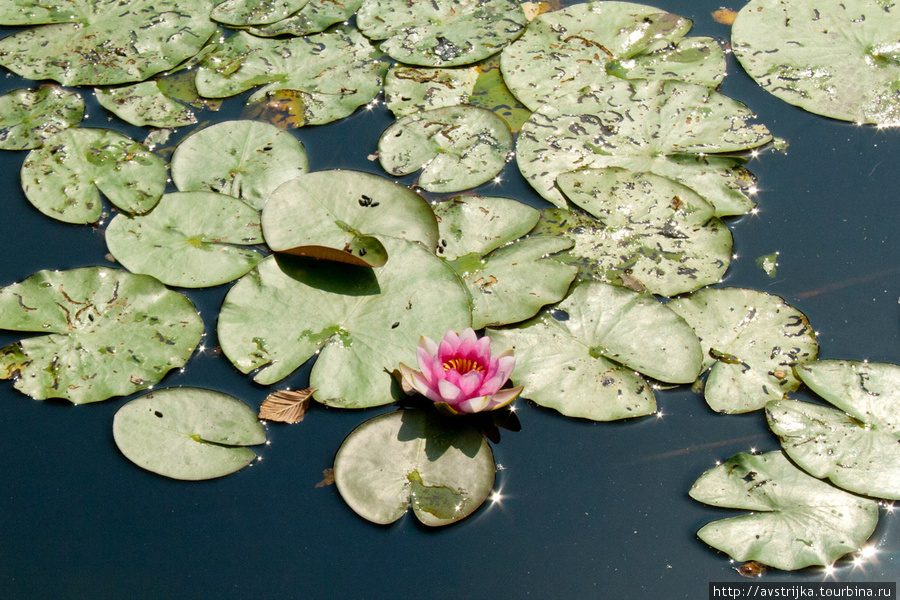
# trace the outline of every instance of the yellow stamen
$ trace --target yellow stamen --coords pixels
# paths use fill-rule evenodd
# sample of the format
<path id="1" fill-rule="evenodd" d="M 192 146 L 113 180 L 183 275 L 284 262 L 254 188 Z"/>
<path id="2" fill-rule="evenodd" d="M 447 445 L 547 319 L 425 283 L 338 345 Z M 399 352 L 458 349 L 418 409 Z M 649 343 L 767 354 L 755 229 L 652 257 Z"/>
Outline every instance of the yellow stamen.
<path id="1" fill-rule="evenodd" d="M 455 369 L 462 375 L 472 371 L 484 372 L 484 367 L 476 361 L 469 359 L 454 358 L 443 363 L 443 367 L 447 372 L 451 369 Z"/>

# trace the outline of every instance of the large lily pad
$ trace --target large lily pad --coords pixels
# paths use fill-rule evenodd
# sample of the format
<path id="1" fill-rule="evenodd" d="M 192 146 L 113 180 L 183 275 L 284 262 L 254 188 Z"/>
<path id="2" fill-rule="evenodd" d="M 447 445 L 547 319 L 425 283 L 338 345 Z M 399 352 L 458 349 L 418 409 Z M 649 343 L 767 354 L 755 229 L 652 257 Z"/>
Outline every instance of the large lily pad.
<path id="1" fill-rule="evenodd" d="M 225 0 L 216 5 L 210 15 L 213 20 L 228 25 L 238 27 L 253 25 L 269 25 L 280 21 L 290 16 L 303 8 L 309 0 Z"/>
<path id="2" fill-rule="evenodd" d="M 152 209 L 162 196 L 166 182 L 166 163 L 142 145 L 119 133 L 107 129 L 74 128 L 64 130 L 46 139 L 43 147 L 31 151 L 25 159 L 21 172 L 21 180 L 26 197 L 41 212 L 55 219 L 71 223 L 89 223 L 98 221 L 102 212 L 100 192 L 112 203 L 123 211 L 134 214 L 142 214 Z"/>
<path id="3" fill-rule="evenodd" d="M 332 25 L 346 21 L 356 12 L 362 3 L 362 0 L 309 0 L 300 10 L 284 19 L 268 25 L 252 27 L 248 30 L 254 35 L 262 37 L 274 37 L 282 35 L 302 36 L 320 32 L 325 30 Z"/>
<path id="4" fill-rule="evenodd" d="M 7 0 L 0 9 L 0 25 L 43 25 L 15 33 L 0 40 L 0 64 L 21 76 L 35 80 L 52 79 L 66 85 L 108 85 L 141 81 L 155 74 L 175 66 L 197 53 L 217 28 L 209 18 L 212 0 L 132 0 L 128 2 L 117 0 L 51 0 L 38 5 L 32 0 Z"/>
<path id="5" fill-rule="evenodd" d="M 107 228 L 105 238 L 111 254 L 131 272 L 151 275 L 168 285 L 193 288 L 215 286 L 238 278 L 253 268 L 264 257 L 249 246 L 263 244 L 259 213 L 237 198 L 210 192 L 180 192 L 165 195 L 155 209 L 149 215 L 134 217 L 118 214 Z"/>
<path id="6" fill-rule="evenodd" d="M 165 94 L 161 89 L 158 81 L 147 81 L 138 84 L 115 88 L 98 88 L 94 90 L 96 98 L 101 105 L 121 119 L 136 126 L 147 126 L 163 128 L 174 128 L 193 124 L 198 120 L 191 109 Z"/>
<path id="7" fill-rule="evenodd" d="M 170 370 L 184 365 L 201 339 L 203 323 L 191 302 L 181 294 L 168 290 L 155 278 L 107 268 L 92 267 L 63 271 L 40 271 L 21 282 L 0 289 L 0 329 L 46 334 L 24 339 L 0 350 L 0 378 L 14 378 L 16 388 L 35 399 L 64 398 L 76 404 L 100 401 L 115 396 L 127 395 L 155 384 Z"/>
<path id="8" fill-rule="evenodd" d="M 790 400 L 769 403 L 766 407 L 767 417 L 771 428 L 779 437 L 785 452 L 802 468 L 813 476 L 827 478 L 840 487 L 855 492 L 881 498 L 900 499 L 900 382 L 900 367 L 891 364 L 828 360 L 797 366 L 796 371 L 803 382 L 840 409 Z"/>
<path id="9" fill-rule="evenodd" d="M 225 121 L 198 131 L 181 142 L 172 156 L 171 165 L 172 179 L 180 191 L 212 191 L 240 198 L 258 210 L 262 209 L 272 192 L 281 184 L 309 171 L 307 155 L 304 146 L 297 138 L 273 125 L 250 121 Z"/>
<path id="10" fill-rule="evenodd" d="M 266 441 L 265 432 L 253 411 L 243 402 L 224 393 L 194 388 L 170 388 L 149 393 L 124 405 L 116 412 L 113 422 L 113 436 L 120 451 L 130 460 L 142 468 L 167 477 L 184 480 L 205 480 L 230 474 L 246 466 L 256 458 L 256 454 L 246 446 L 260 445 Z"/>
<path id="11" fill-rule="evenodd" d="M 672 81 L 652 81 L 633 80 L 612 82 L 604 86 L 592 87 L 542 106 L 522 127 L 516 147 L 518 167 L 531 185 L 545 198 L 563 209 L 566 201 L 556 186 L 556 178 L 563 173 L 584 168 L 622 167 L 637 172 L 649 172 L 673 179 L 691 188 L 715 207 L 717 216 L 742 214 L 754 206 L 744 192 L 749 175 L 738 167 L 742 161 L 731 157 L 709 157 L 709 153 L 725 153 L 745 150 L 769 142 L 772 138 L 765 126 L 750 123 L 753 114 L 742 104 L 701 86 Z"/>
<path id="12" fill-rule="evenodd" d="M 780 297 L 753 290 L 736 288 L 708 288 L 667 303 L 669 307 L 684 318 L 695 330 L 702 343 L 705 369 L 711 368 L 704 392 L 707 403 L 716 411 L 728 413 L 743 413 L 763 408 L 768 401 L 782 399 L 786 393 L 797 389 L 799 382 L 793 372 L 794 367 L 815 360 L 818 348 L 814 332 L 804 314 L 787 304 Z"/>
<path id="13" fill-rule="evenodd" d="M 357 25 L 364 34 L 374 40 L 386 40 L 380 45 L 383 51 L 399 62 L 423 66 L 456 66 L 474 63 L 500 51 L 503 46 L 520 35 L 526 26 L 525 14 L 518 0 L 437 0 L 430 2 L 409 2 L 405 0 L 365 0 L 357 13 Z"/>
<path id="14" fill-rule="evenodd" d="M 732 29 L 732 45 L 736 56 L 746 71 L 766 90 L 785 101 L 817 114 L 844 120 L 888 126 L 900 125 L 900 44 L 898 38 L 900 15 L 892 4 L 875 0 L 751 0 L 740 10 Z"/>
<path id="15" fill-rule="evenodd" d="M 398 118 L 424 111 L 451 106 L 467 104 L 479 77 L 479 71 L 475 67 L 449 68 L 432 68 L 395 65 L 387 74 L 385 81 L 385 101 L 389 110 Z"/>
<path id="16" fill-rule="evenodd" d="M 489 110 L 468 106 L 450 106 L 408 115 L 387 128 L 379 139 L 378 148 L 379 161 L 384 169 L 394 175 L 405 175 L 423 169 L 417 185 L 430 192 L 454 192 L 478 186 L 494 178 L 503 168 L 513 149 L 513 135 L 503 119 Z"/>
<path id="17" fill-rule="evenodd" d="M 698 536 L 706 543 L 728 554 L 737 562 L 753 560 L 782 570 L 794 570 L 814 565 L 829 566 L 845 554 L 857 551 L 874 531 L 878 517 L 877 503 L 851 494 L 811 477 L 790 463 L 780 451 L 761 455 L 739 454 L 703 474 L 694 484 L 689 495 L 698 501 L 715 506 L 753 511 L 749 514 L 713 522 L 700 529 Z"/>
<path id="18" fill-rule="evenodd" d="M 249 97 L 251 103 L 264 102 L 277 93 L 291 94 L 301 102 L 306 124 L 324 124 L 350 115 L 357 107 L 372 100 L 380 92 L 389 63 L 380 59 L 376 49 L 357 30 L 339 30 L 284 40 L 264 39 L 240 32 L 227 39 L 201 63 L 196 76 L 197 89 L 203 96 L 217 98 L 229 97 L 260 85 L 265 85 Z"/>
<path id="19" fill-rule="evenodd" d="M 254 380 L 267 385 L 285 377 L 320 351 L 310 376 L 310 386 L 317 388 L 314 399 L 329 405 L 352 408 L 388 404 L 402 394 L 389 374 L 402 362 L 415 365 L 415 350 L 421 334 L 439 340 L 448 329 L 461 330 L 470 325 L 470 311 L 467 293 L 452 270 L 420 245 L 397 238 L 382 238 L 390 260 L 378 269 L 286 256 L 267 258 L 233 287 L 223 303 L 218 322 L 219 341 L 226 356 L 245 374 L 259 368 Z"/>
<path id="20" fill-rule="evenodd" d="M 578 4 L 540 15 L 530 23 L 521 37 L 502 51 L 501 62 L 504 79 L 517 98 L 533 110 L 560 97 L 575 93 L 583 87 L 600 84 L 616 79 L 673 79 L 715 88 L 725 76 L 725 54 L 714 39 L 706 37 L 684 38 L 693 23 L 689 20 L 653 7 L 633 3 L 608 1 Z"/>
<path id="21" fill-rule="evenodd" d="M 377 236 L 394 236 L 423 244 L 427 249 L 434 249 L 438 233 L 434 214 L 426 201 L 407 187 L 376 175 L 355 171 L 331 170 L 312 173 L 290 180 L 275 190 L 263 210 L 262 225 L 267 244 L 274 251 L 339 261 L 363 266 L 382 267 L 388 258 L 386 249 Z"/>
<path id="22" fill-rule="evenodd" d="M 22 150 L 40 147 L 45 139 L 62 130 L 76 125 L 82 121 L 84 113 L 84 101 L 77 92 L 69 91 L 57 86 L 44 86 L 35 90 L 19 89 L 0 96 L 0 150 Z"/>
<path id="23" fill-rule="evenodd" d="M 478 432 L 465 423 L 455 422 L 432 411 L 418 410 L 402 410 L 374 418 L 362 424 L 345 439 L 335 458 L 334 477 L 338 491 L 350 507 L 363 518 L 378 524 L 389 524 L 399 519 L 411 507 L 415 516 L 426 526 L 446 525 L 463 519 L 474 511 L 486 500 L 492 489 L 496 470 L 490 446 Z"/>

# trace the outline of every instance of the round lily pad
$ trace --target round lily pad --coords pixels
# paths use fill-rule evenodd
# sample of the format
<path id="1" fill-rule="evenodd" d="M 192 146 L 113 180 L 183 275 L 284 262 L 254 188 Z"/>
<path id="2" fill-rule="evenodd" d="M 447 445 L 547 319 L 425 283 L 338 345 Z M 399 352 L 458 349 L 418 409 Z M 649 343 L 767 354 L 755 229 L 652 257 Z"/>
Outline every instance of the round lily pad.
<path id="1" fill-rule="evenodd" d="M 84 101 L 77 92 L 69 91 L 57 86 L 43 86 L 35 90 L 19 89 L 0 96 L 0 150 L 22 150 L 40 147 L 45 139 L 62 130 L 81 123 L 84 113 Z"/>
<path id="2" fill-rule="evenodd" d="M 428 526 L 442 526 L 461 520 L 476 510 L 487 498 L 493 487 L 496 469 L 489 444 L 477 431 L 467 424 L 439 415 L 436 411 L 416 410 L 402 410 L 374 418 L 357 427 L 344 441 L 335 457 L 334 478 L 338 491 L 351 508 L 362 517 L 377 524 L 389 524 L 399 519 L 410 507 L 419 521 Z"/>
<path id="3" fill-rule="evenodd" d="M 279 185 L 309 171 L 307 155 L 302 143 L 293 135 L 267 123 L 240 120 L 222 122 L 198 131 L 183 140 L 175 150 L 171 162 L 172 179 L 180 191 L 212 191 L 240 198 L 260 211 L 271 194 Z"/>
<path id="4" fill-rule="evenodd" d="M 41 212 L 57 220 L 72 223 L 93 223 L 100 218 L 102 211 L 100 192 L 114 205 L 128 213 L 141 214 L 151 210 L 162 196 L 166 181 L 166 163 L 143 145 L 113 130 L 86 128 L 75 128 L 64 130 L 46 139 L 43 147 L 31 151 L 25 159 L 21 172 L 21 180 L 26 197 Z"/>
<path id="5" fill-rule="evenodd" d="M 533 229 L 540 217 L 539 211 L 514 199 L 507 198 L 472 196 L 458 196 L 447 200 L 436 203 L 431 207 L 438 219 L 440 239 L 437 249 L 437 255 L 451 261 L 472 253 L 482 256 L 523 236 Z"/>
<path id="6" fill-rule="evenodd" d="M 813 565 L 828 566 L 848 553 L 857 551 L 874 531 L 878 518 L 878 507 L 875 501 L 858 497 L 808 475 L 796 467 L 780 451 L 761 455 L 739 454 L 703 474 L 689 491 L 692 498 L 709 505 L 753 511 L 749 514 L 708 523 L 697 533 L 700 539 L 741 562 L 753 560 L 782 570 L 794 570 Z"/>
<path id="7" fill-rule="evenodd" d="M 732 28 L 732 44 L 734 52 L 744 69 L 766 90 L 785 101 L 814 113 L 842 120 L 886 126 L 900 125 L 900 45 L 898 41 L 900 15 L 890 4 L 872 0 L 751 0 L 740 10 Z"/>
<path id="8" fill-rule="evenodd" d="M 161 90 L 158 81 L 147 81 L 138 84 L 114 88 L 95 88 L 94 92 L 99 104 L 123 120 L 137 126 L 148 126 L 162 128 L 174 128 L 194 124 L 197 120 L 192 110 L 188 107 L 168 96 Z"/>
<path id="9" fill-rule="evenodd" d="M 195 388 L 169 388 L 148 393 L 124 405 L 116 412 L 113 422 L 113 435 L 118 448 L 128 459 L 144 469 L 171 478 L 183 480 L 205 480 L 231 474 L 246 466 L 256 458 L 256 454 L 246 447 L 266 443 L 265 432 L 256 415 L 246 404 L 224 393 Z"/>
<path id="10" fill-rule="evenodd" d="M 397 61 L 408 64 L 424 66 L 454 66 L 471 64 L 500 51 L 503 46 L 520 35 L 526 26 L 525 14 L 518 0 L 436 0 L 429 2 L 409 2 L 405 0 L 365 0 L 357 13 L 357 25 L 364 34 L 374 40 L 382 40 L 381 49 Z"/>
<path id="11" fill-rule="evenodd" d="M 215 286 L 238 278 L 253 268 L 264 256 L 248 246 L 259 245 L 263 242 L 258 212 L 237 198 L 210 192 L 179 192 L 165 195 L 155 209 L 149 215 L 133 217 L 118 214 L 107 227 L 105 238 L 111 255 L 131 272 L 152 275 L 167 285 L 193 288 Z"/>
<path id="12" fill-rule="evenodd" d="M 262 37 L 276 37 L 282 35 L 302 36 L 324 31 L 332 25 L 346 21 L 356 12 L 362 3 L 362 0 L 342 0 L 338 2 L 331 0 L 309 0 L 300 10 L 286 18 L 268 25 L 257 26 L 248 28 L 251 34 Z"/>
<path id="13" fill-rule="evenodd" d="M 209 16 L 214 20 L 230 26 L 241 27 L 252 25 L 266 25 L 278 22 L 288 17 L 303 8 L 309 0 L 225 0 L 216 5 Z"/>
<path id="14" fill-rule="evenodd" d="M 40 271 L 21 282 L 0 289 L 0 329 L 45 334 L 24 339 L 0 349 L 0 378 L 15 379 L 16 388 L 35 399 L 64 398 L 76 404 L 101 401 L 114 396 L 127 395 L 156 384 L 170 370 L 184 366 L 199 342 L 203 331 L 202 320 L 190 300 L 183 295 L 169 290 L 155 278 L 107 268 L 91 267 L 62 271 Z"/>
<path id="15" fill-rule="evenodd" d="M 475 67 L 441 68 L 414 67 L 396 64 L 387 74 L 385 81 L 385 101 L 389 110 L 398 118 L 423 111 L 468 103 L 479 76 L 479 70 Z"/>
<path id="16" fill-rule="evenodd" d="M 532 110 L 589 85 L 601 84 L 616 79 L 669 79 L 704 85 L 711 88 L 716 88 L 725 76 L 725 54 L 714 39 L 706 37 L 684 38 L 692 26 L 691 20 L 648 6 L 626 2 L 607 1 L 577 4 L 542 14 L 530 23 L 521 37 L 503 50 L 500 60 L 504 79 L 517 98 Z"/>

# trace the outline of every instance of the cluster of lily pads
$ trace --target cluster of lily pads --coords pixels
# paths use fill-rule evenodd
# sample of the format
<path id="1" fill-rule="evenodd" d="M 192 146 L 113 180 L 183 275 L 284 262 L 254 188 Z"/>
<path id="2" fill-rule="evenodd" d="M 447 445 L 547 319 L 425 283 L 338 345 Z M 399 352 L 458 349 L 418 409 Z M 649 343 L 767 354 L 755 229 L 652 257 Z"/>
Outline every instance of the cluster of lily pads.
<path id="1" fill-rule="evenodd" d="M 756 560 L 785 570 L 830 563 L 863 544 L 878 520 L 876 498 L 900 498 L 897 452 L 900 366 L 817 360 L 818 344 L 805 316 L 776 296 L 746 289 L 706 287 L 719 282 L 732 257 L 732 237 L 724 218 L 753 210 L 754 179 L 741 154 L 774 141 L 747 107 L 714 91 L 725 75 L 725 54 L 716 39 L 688 36 L 691 21 L 649 6 L 601 0 L 557 9 L 513 0 L 359 1 L 289 0 L 82 0 L 60 3 L 13 0 L 0 7 L 0 24 L 22 28 L 0 40 L 0 64 L 23 77 L 60 83 L 0 96 L 0 149 L 30 150 L 20 173 L 26 198 L 42 213 L 67 223 L 96 223 L 107 199 L 118 211 L 105 230 L 109 252 L 122 267 L 43 271 L 0 290 L 0 328 L 40 334 L 0 349 L 0 374 L 31 398 L 94 402 L 144 391 L 187 362 L 201 341 L 203 323 L 187 296 L 167 287 L 200 288 L 234 282 L 218 314 L 217 342 L 234 367 L 273 387 L 311 360 L 310 398 L 329 407 L 368 408 L 401 401 L 400 363 L 414 364 L 420 336 L 440 339 L 447 330 L 484 329 L 496 354 L 514 348 L 517 364 L 511 379 L 525 398 L 569 416 L 605 422 L 654 414 L 656 383 L 691 384 L 707 372 L 702 394 L 713 410 L 736 414 L 764 408 L 785 453 L 737 456 L 700 477 L 690 494 L 702 502 L 755 512 L 703 527 L 699 537 L 739 560 Z M 814 112 L 861 122 L 896 125 L 900 104 L 896 14 L 876 3 L 751 0 L 735 20 L 733 44 L 741 64 L 767 89 Z M 431 410 L 405 408 L 369 420 L 349 435 L 335 458 L 335 482 L 350 506 L 370 521 L 390 524 L 411 508 L 423 524 L 442 525 L 467 517 L 489 496 L 496 472 L 490 445 L 465 417 L 444 417 Z M 125 456 L 151 471 L 181 479 L 205 479 L 231 473 L 255 460 L 251 447 L 266 440 L 258 418 L 243 402 L 216 391 L 175 388 L 152 391 L 124 405 L 113 420 L 114 439 Z M 288 129 L 337 121 L 382 93 L 396 120 L 378 140 L 377 160 L 392 177 L 419 173 L 413 189 L 381 175 L 343 170 L 310 171 L 307 150 Z M 513 156 L 522 175 L 553 208 L 537 210 L 510 198 L 457 194 L 495 179 Z M 169 129 L 192 126 L 203 108 L 249 90 L 247 118 L 192 131 L 168 156 L 164 146 Z M 77 86 L 92 86 L 99 104 L 129 124 L 154 128 L 144 144 L 112 130 L 79 127 L 85 107 Z M 870 77 L 856 90 L 837 66 L 819 64 L 815 45 L 840 43 L 864 45 L 854 72 Z M 787 399 L 803 382 L 838 409 Z M 781 19 L 797 43 L 785 45 L 772 22 Z M 846 34 L 868 12 L 878 24 Z"/>

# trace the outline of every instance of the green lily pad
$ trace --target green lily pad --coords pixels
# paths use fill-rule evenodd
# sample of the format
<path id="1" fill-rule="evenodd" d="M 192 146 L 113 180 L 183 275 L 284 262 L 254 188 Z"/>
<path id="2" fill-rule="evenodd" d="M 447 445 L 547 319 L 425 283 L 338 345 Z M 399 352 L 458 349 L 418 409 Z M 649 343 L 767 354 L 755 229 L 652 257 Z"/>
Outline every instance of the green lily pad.
<path id="1" fill-rule="evenodd" d="M 716 208 L 716 216 L 743 214 L 754 206 L 745 193 L 746 182 L 752 178 L 738 166 L 744 161 L 730 157 L 712 157 L 708 154 L 742 151 L 767 143 L 772 137 L 764 126 L 750 123 L 753 114 L 742 104 L 701 86 L 672 81 L 619 80 L 600 87 L 585 88 L 578 94 L 562 97 L 536 111 L 520 130 L 516 150 L 518 166 L 531 185 L 546 199 L 561 208 L 565 208 L 565 199 L 556 187 L 556 178 L 563 173 L 585 168 L 621 167 L 637 172 L 648 172 L 673 179 L 694 190 Z"/>
<path id="2" fill-rule="evenodd" d="M 217 22 L 236 27 L 242 27 L 252 25 L 269 25 L 280 21 L 292 15 L 303 8 L 309 0 L 226 0 L 217 4 L 211 13 L 210 17 Z"/>
<path id="3" fill-rule="evenodd" d="M 504 81 L 500 68 L 500 60 L 498 54 L 480 61 L 476 66 L 478 70 L 478 78 L 467 104 L 491 110 L 503 118 L 513 132 L 518 132 L 531 115 L 532 111 L 525 107 L 511 92 Z"/>
<path id="4" fill-rule="evenodd" d="M 52 79 L 64 85 L 110 85 L 142 81 L 155 74 L 171 68 L 197 53 L 217 28 L 209 18 L 212 0 L 131 0 L 125 3 L 118 0 L 51 0 L 36 6 L 34 0 L 8 0 L 0 10 L 0 25 L 42 25 L 35 28 L 19 31 L 0 40 L 0 64 L 19 75 L 33 80 Z"/>
<path id="5" fill-rule="evenodd" d="M 705 387 L 705 398 L 711 409 L 726 413 L 743 413 L 763 408 L 769 401 L 782 399 L 786 393 L 798 389 L 799 381 L 793 373 L 794 367 L 815 360 L 818 350 L 815 334 L 804 314 L 787 304 L 780 297 L 753 290 L 736 288 L 708 288 L 667 303 L 669 307 L 684 318 L 696 331 L 703 347 L 704 369 L 711 368 Z"/>
<path id="6" fill-rule="evenodd" d="M 385 81 L 385 101 L 388 108 L 397 118 L 438 108 L 467 104 L 478 80 L 479 72 L 476 67 L 448 68 L 433 68 L 396 65 L 387 74 Z"/>
<path id="7" fill-rule="evenodd" d="M 900 15 L 890 4 L 866 0 L 752 0 L 741 9 L 732 28 L 732 42 L 734 53 L 746 71 L 766 90 L 785 101 L 814 113 L 842 120 L 886 126 L 900 125 L 900 44 L 898 38 Z"/>
<path id="8" fill-rule="evenodd" d="M 580 285 L 561 303 L 520 326 L 487 331 L 496 348 L 514 348 L 518 365 L 512 376 L 514 383 L 524 385 L 523 396 L 566 415 L 604 421 L 642 416 L 655 412 L 656 404 L 652 389 L 634 370 L 664 381 L 681 383 L 693 381 L 699 372 L 702 359 L 698 340 L 687 323 L 651 296 L 596 282 L 588 282 Z"/>
<path id="9" fill-rule="evenodd" d="M 412 114 L 402 118 L 385 130 L 378 142 L 379 161 L 385 170 L 394 175 L 406 175 L 422 169 L 417 185 L 430 192 L 454 192 L 478 186 L 492 179 L 503 169 L 513 149 L 513 136 L 505 122 L 498 116 L 489 110 L 468 106 L 451 106 Z"/>
<path id="10" fill-rule="evenodd" d="M 144 469 L 171 478 L 183 480 L 204 480 L 224 476 L 240 470 L 256 459 L 256 454 L 246 447 L 266 443 L 265 432 L 256 415 L 246 404 L 226 394 L 197 388 L 171 388 L 148 393 L 124 405 L 116 412 L 113 422 L 113 435 L 118 448 L 128 459 Z"/>
<path id="11" fill-rule="evenodd" d="M 498 248 L 523 236 L 533 229 L 540 217 L 539 211 L 513 199 L 493 197 L 469 196 L 458 196 L 442 202 L 435 203 L 432 207 L 438 221 L 440 240 L 437 249 L 438 256 L 453 261 L 463 256 L 474 253 L 483 256 Z"/>
<path id="12" fill-rule="evenodd" d="M 771 402 L 765 406 L 770 428 L 778 435 L 786 454 L 802 468 L 813 476 L 828 479 L 841 488 L 879 498 L 900 499 L 900 371 L 900 367 L 890 364 L 832 360 L 823 360 L 796 367 L 796 372 L 804 383 L 840 409 L 790 400 Z"/>
<path id="13" fill-rule="evenodd" d="M 113 204 L 123 211 L 134 214 L 142 214 L 152 209 L 162 196 L 166 182 L 166 166 L 163 160 L 150 152 L 145 146 L 113 130 L 85 128 L 75 128 L 64 130 L 46 139 L 43 147 L 31 151 L 27 156 L 21 169 L 21 180 L 26 197 L 41 212 L 57 220 L 72 223 L 93 223 L 100 218 L 102 211 L 100 192 Z"/>
<path id="14" fill-rule="evenodd" d="M 380 92 L 389 65 L 357 30 L 340 30 L 284 40 L 261 39 L 243 32 L 231 36 L 205 58 L 197 72 L 195 85 L 202 96 L 214 98 L 230 97 L 260 85 L 265 86 L 252 94 L 247 102 L 254 103 L 265 102 L 279 92 L 295 95 L 302 105 L 301 112 L 307 124 L 324 124 L 350 115 L 357 107 L 370 101 Z"/>
<path id="15" fill-rule="evenodd" d="M 634 3 L 609 1 L 578 4 L 543 14 L 531 21 L 522 36 L 504 49 L 501 55 L 501 65 L 504 79 L 517 98 L 532 110 L 565 96 L 577 93 L 583 87 L 602 84 L 617 79 L 666 79 L 698 84 L 711 88 L 718 87 L 725 75 L 725 53 L 714 39 L 706 37 L 684 37 L 693 24 L 690 20 L 652 7 Z"/>
<path id="16" fill-rule="evenodd" d="M 419 244 L 386 236 L 382 240 L 390 259 L 379 269 L 287 256 L 269 257 L 235 284 L 224 300 L 218 322 L 218 336 L 223 352 L 241 372 L 248 373 L 259 368 L 254 380 L 267 385 L 285 377 L 319 352 L 308 383 L 316 389 L 315 400 L 336 407 L 359 408 L 386 404 L 403 395 L 389 374 L 402 362 L 415 365 L 416 348 L 421 335 L 440 340 L 448 329 L 459 331 L 471 325 L 468 295 L 451 269 Z"/>
<path id="17" fill-rule="evenodd" d="M 303 145 L 296 137 L 270 124 L 243 120 L 222 122 L 198 131 L 183 140 L 175 150 L 171 162 L 172 180 L 180 191 L 211 191 L 240 198 L 256 209 L 261 210 L 274 190 L 283 183 L 309 171 L 307 154 Z"/>
<path id="18" fill-rule="evenodd" d="M 437 242 L 438 232 L 434 214 L 426 201 L 407 187 L 376 175 L 356 171 L 330 170 L 312 173 L 287 181 L 273 192 L 262 213 L 262 226 L 267 244 L 273 251 L 338 261 L 363 266 L 382 267 L 388 259 L 387 251 L 378 237 L 393 236 L 419 243 L 432 250 Z"/>
<path id="19" fill-rule="evenodd" d="M 570 211 L 550 209 L 543 211 L 543 220 L 536 233 L 563 236 L 573 241 L 575 245 L 562 260 L 580 266 L 582 277 L 620 284 L 666 297 L 696 290 L 719 281 L 729 265 L 732 253 L 732 236 L 727 226 L 714 215 L 714 208 L 691 189 L 670 179 L 649 173 L 635 173 L 619 168 L 577 170 L 559 175 L 556 185 L 571 202 L 590 213 L 594 218 Z"/>
<path id="20" fill-rule="evenodd" d="M 302 36 L 322 32 L 332 25 L 346 21 L 356 12 L 362 3 L 362 0 L 343 0 L 339 2 L 332 0 L 309 0 L 299 11 L 282 20 L 269 25 L 259 26 L 249 28 L 249 32 L 260 37 L 274 37 L 282 35 Z"/>
<path id="21" fill-rule="evenodd" d="M 76 404 L 101 401 L 111 397 L 127 395 L 156 384 L 170 370 L 184 366 L 199 342 L 203 331 L 203 323 L 192 303 L 184 295 L 168 290 L 155 278 L 107 268 L 92 267 L 61 271 L 40 271 L 21 282 L 0 289 L 0 329 L 46 334 L 24 339 L 0 349 L 0 378 L 15 378 L 15 387 L 35 399 L 64 398 Z"/>
<path id="22" fill-rule="evenodd" d="M 77 125 L 82 121 L 84 113 L 84 101 L 78 93 L 55 86 L 43 86 L 35 90 L 19 89 L 0 96 L 0 150 L 21 150 L 37 148 L 43 145 L 45 139 L 64 129 Z"/>
<path id="23" fill-rule="evenodd" d="M 210 192 L 180 192 L 165 195 L 155 209 L 149 215 L 133 217 L 118 214 L 107 227 L 105 238 L 112 256 L 131 272 L 152 275 L 167 285 L 194 288 L 213 286 L 234 280 L 251 270 L 264 257 L 248 246 L 263 244 L 259 213 L 237 198 Z"/>
<path id="24" fill-rule="evenodd" d="M 99 104 L 121 119 L 133 125 L 166 128 L 172 128 L 190 125 L 198 121 L 191 109 L 168 96 L 161 90 L 158 81 L 147 81 L 138 84 L 115 88 L 95 88 L 94 92 Z"/>
<path id="25" fill-rule="evenodd" d="M 844 555 L 858 550 L 874 531 L 878 518 L 877 502 L 853 495 L 807 475 L 788 461 L 780 451 L 761 455 L 739 454 L 704 473 L 694 484 L 689 495 L 700 502 L 714 506 L 753 511 L 749 514 L 708 523 L 698 533 L 700 539 L 741 562 L 752 560 L 783 570 L 794 570 L 814 565 L 829 566 Z"/>
<path id="26" fill-rule="evenodd" d="M 471 64 L 496 53 L 522 33 L 526 24 L 526 16 L 517 0 L 436 0 L 432 2 L 409 2 L 405 0 L 365 0 L 357 13 L 357 25 L 366 36 L 374 40 L 383 40 L 381 50 L 399 62 L 413 65 L 443 67 Z"/>
<path id="27" fill-rule="evenodd" d="M 389 524 L 403 516 L 410 507 L 419 521 L 428 526 L 442 526 L 461 520 L 476 510 L 492 492 L 496 469 L 489 444 L 476 430 L 466 424 L 441 416 L 434 411 L 416 410 L 401 410 L 374 418 L 357 427 L 344 441 L 335 457 L 334 478 L 338 491 L 350 507 L 363 518 L 378 524 Z"/>

